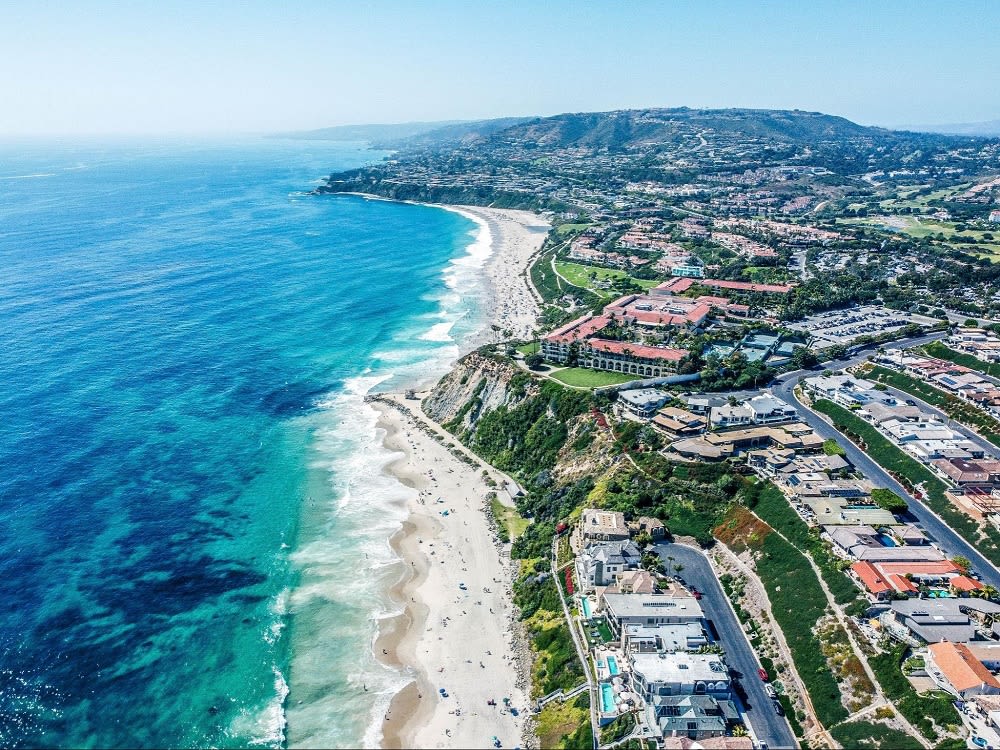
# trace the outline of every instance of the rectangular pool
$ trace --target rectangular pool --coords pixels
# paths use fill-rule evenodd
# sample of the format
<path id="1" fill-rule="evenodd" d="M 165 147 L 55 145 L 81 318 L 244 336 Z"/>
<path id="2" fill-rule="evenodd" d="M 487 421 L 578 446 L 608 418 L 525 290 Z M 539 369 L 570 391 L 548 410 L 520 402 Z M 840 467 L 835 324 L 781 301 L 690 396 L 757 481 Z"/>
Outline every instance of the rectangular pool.
<path id="1" fill-rule="evenodd" d="M 612 713 L 615 711 L 615 707 L 613 689 L 610 684 L 605 683 L 601 685 L 601 707 L 603 713 Z"/>
<path id="2" fill-rule="evenodd" d="M 607 661 L 609 673 L 612 677 L 620 674 L 620 671 L 618 667 L 616 657 L 609 655 Z"/>
<path id="3" fill-rule="evenodd" d="M 590 606 L 589 599 L 584 596 L 581 600 L 581 606 L 583 613 L 585 619 L 589 620 L 592 616 L 592 612 Z"/>

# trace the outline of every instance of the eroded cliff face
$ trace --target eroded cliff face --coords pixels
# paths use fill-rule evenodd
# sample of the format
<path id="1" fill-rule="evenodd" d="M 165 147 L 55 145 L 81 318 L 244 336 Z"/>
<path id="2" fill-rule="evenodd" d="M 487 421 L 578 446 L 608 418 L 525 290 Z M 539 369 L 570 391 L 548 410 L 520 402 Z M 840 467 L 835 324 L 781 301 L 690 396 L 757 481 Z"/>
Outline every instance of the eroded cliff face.
<path id="1" fill-rule="evenodd" d="M 423 402 L 423 410 L 433 419 L 459 435 L 474 428 L 480 416 L 501 406 L 513 407 L 538 392 L 538 384 L 532 377 L 512 362 L 474 352 L 459 361 L 452 370 L 438 382 Z"/>

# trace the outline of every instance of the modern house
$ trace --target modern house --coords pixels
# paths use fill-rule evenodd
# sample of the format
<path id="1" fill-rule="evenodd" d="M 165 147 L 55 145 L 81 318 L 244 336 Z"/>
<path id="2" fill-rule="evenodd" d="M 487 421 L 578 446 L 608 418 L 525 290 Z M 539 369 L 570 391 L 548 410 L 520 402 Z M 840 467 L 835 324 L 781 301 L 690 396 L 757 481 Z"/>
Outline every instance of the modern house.
<path id="1" fill-rule="evenodd" d="M 622 390 L 618 392 L 618 403 L 624 415 L 631 415 L 640 419 L 651 419 L 668 400 L 671 396 L 663 391 L 651 388 L 641 388 L 643 389 Z"/>
<path id="2" fill-rule="evenodd" d="M 592 543 L 577 555 L 575 563 L 577 578 L 581 587 L 586 591 L 591 591 L 596 587 L 610 586 L 624 572 L 638 568 L 641 560 L 641 552 L 631 540 Z"/>

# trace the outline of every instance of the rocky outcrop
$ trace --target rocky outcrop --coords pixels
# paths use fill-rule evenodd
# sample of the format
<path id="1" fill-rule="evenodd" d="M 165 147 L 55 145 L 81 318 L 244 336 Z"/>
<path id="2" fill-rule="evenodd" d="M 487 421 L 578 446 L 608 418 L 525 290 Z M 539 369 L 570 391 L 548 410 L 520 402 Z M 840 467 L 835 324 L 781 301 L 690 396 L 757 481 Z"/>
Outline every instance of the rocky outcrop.
<path id="1" fill-rule="evenodd" d="M 427 415 L 458 435 L 473 429 L 480 416 L 501 406 L 514 406 L 538 391 L 538 385 L 531 376 L 509 360 L 488 356 L 477 351 L 470 354 L 459 361 L 452 370 L 439 381 L 422 403 L 423 409 Z"/>

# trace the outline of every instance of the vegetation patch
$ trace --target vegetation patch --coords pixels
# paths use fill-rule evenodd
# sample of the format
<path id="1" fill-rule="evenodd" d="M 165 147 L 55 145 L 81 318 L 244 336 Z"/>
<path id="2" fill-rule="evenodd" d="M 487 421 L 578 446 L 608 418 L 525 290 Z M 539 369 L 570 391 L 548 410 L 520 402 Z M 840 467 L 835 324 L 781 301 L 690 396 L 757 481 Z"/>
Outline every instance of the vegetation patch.
<path id="1" fill-rule="evenodd" d="M 772 529 L 758 517 L 741 505 L 732 505 L 721 522 L 713 531 L 716 538 L 738 554 L 742 553 L 750 546 L 759 546 L 763 539 Z"/>
<path id="2" fill-rule="evenodd" d="M 760 542 L 749 546 L 758 553 L 755 568 L 768 594 L 774 619 L 781 629 L 790 650 L 797 671 L 809 694 L 819 720 L 825 726 L 830 727 L 844 720 L 849 715 L 843 704 L 841 692 L 823 653 L 822 644 L 815 631 L 817 624 L 826 615 L 826 597 L 815 574 L 801 552 L 777 534 L 765 534 Z"/>
<path id="3" fill-rule="evenodd" d="M 503 541 L 509 541 L 517 539 L 524 531 L 530 523 L 530 519 L 522 518 L 515 508 L 508 507 L 495 498 L 491 499 L 491 509 L 499 529 L 508 537 Z"/>
<path id="4" fill-rule="evenodd" d="M 844 628 L 831 616 L 817 631 L 824 653 L 831 668 L 838 678 L 840 683 L 848 687 L 850 695 L 845 695 L 848 709 L 852 712 L 858 711 L 871 703 L 875 694 L 875 688 L 868 676 L 861 661 L 854 651 Z"/>
<path id="5" fill-rule="evenodd" d="M 953 697 L 946 693 L 939 692 L 923 695 L 919 694 L 902 672 L 902 664 L 909 649 L 906 644 L 894 644 L 890 650 L 877 654 L 869 655 L 868 661 L 884 693 L 896 709 L 929 740 L 937 740 L 939 736 L 938 728 L 959 725 L 961 721 L 953 704 Z"/>
<path id="6" fill-rule="evenodd" d="M 586 677 L 576 652 L 571 633 L 565 619 L 555 584 L 550 576 L 528 574 L 514 585 L 514 601 L 519 608 L 530 638 L 533 654 L 532 679 L 532 697 L 539 697 L 560 689 L 568 691 L 585 681 Z"/>
<path id="7" fill-rule="evenodd" d="M 831 418 L 836 428 L 855 440 L 869 456 L 912 492 L 922 486 L 926 504 L 938 514 L 955 531 L 975 546 L 988 559 L 995 564 L 1000 564 L 1000 533 L 991 526 L 982 529 L 974 520 L 954 508 L 945 495 L 947 486 L 926 467 L 906 454 L 878 432 L 875 428 L 854 414 L 828 400 L 820 399 L 814 403 L 813 408 Z"/>
<path id="8" fill-rule="evenodd" d="M 541 747 L 562 750 L 589 750 L 593 745 L 593 736 L 589 713 L 589 693 L 584 693 L 575 699 L 564 703 L 558 700 L 547 703 L 535 718 L 537 730 Z"/>
<path id="9" fill-rule="evenodd" d="M 921 750 L 922 746 L 916 739 L 908 734 L 884 725 L 862 721 L 840 724 L 830 730 L 830 734 L 843 748 L 857 748 L 879 750 Z"/>
<path id="10" fill-rule="evenodd" d="M 771 483 L 756 483 L 753 492 L 746 492 L 747 503 L 766 523 L 783 534 L 799 551 L 808 552 L 822 573 L 823 578 L 838 604 L 845 605 L 854 601 L 861 595 L 856 585 L 839 567 L 839 559 L 832 553 L 830 544 L 821 539 L 819 528 L 810 528 L 794 510 L 778 487 Z"/>

